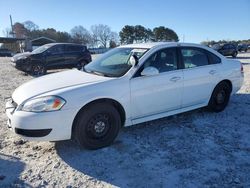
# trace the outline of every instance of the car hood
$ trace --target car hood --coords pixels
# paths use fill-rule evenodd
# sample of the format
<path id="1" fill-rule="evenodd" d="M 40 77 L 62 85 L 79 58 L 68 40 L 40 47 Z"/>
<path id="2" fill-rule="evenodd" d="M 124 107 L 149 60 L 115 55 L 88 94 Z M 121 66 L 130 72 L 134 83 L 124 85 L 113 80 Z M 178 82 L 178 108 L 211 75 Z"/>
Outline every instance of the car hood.
<path id="1" fill-rule="evenodd" d="M 49 92 L 60 89 L 79 85 L 83 85 L 88 84 L 100 82 L 112 79 L 112 78 L 105 77 L 97 75 L 86 73 L 85 72 L 74 69 L 75 70 L 64 71 L 59 73 L 55 73 L 50 75 L 42 76 L 43 77 L 36 78 L 20 86 L 16 89 L 12 95 L 12 99 L 18 104 L 20 104 L 26 100 L 33 97 Z"/>
<path id="2" fill-rule="evenodd" d="M 30 52 L 25 52 L 23 53 L 19 53 L 13 56 L 13 60 L 15 61 L 19 59 L 17 58 L 22 58 L 30 56 L 32 53 Z"/>

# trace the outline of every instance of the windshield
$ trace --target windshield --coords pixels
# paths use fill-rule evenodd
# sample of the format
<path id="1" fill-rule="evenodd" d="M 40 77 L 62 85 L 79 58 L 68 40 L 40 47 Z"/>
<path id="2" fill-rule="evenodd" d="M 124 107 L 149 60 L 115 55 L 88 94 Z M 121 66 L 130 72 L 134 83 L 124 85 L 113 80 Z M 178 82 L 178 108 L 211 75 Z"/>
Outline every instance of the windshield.
<path id="1" fill-rule="evenodd" d="M 136 55 L 139 60 L 142 55 L 149 49 L 131 48 L 116 48 L 112 50 L 111 50 L 104 54 L 100 56 L 100 57 L 84 67 L 84 69 L 86 72 L 100 75 L 104 76 L 115 77 L 119 77 L 125 74 L 132 66 L 129 61 L 131 55 Z"/>
<path id="2" fill-rule="evenodd" d="M 45 51 L 53 45 L 49 44 L 51 45 L 47 44 L 45 45 L 44 45 L 40 47 L 39 47 L 32 51 L 33 54 L 41 53 Z"/>

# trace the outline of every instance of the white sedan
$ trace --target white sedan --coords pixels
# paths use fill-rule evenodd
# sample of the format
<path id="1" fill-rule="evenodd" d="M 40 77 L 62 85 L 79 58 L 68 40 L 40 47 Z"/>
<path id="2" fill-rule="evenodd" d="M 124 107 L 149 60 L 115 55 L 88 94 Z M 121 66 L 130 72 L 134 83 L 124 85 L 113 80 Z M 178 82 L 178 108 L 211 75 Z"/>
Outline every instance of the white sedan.
<path id="1" fill-rule="evenodd" d="M 201 45 L 182 43 L 148 43 L 146 44 L 135 44 L 118 47 L 102 55 L 97 59 L 84 67 L 84 71 L 71 70 L 53 74 L 34 79 L 22 85 L 15 90 L 11 98 L 6 104 L 6 111 L 8 118 L 8 126 L 16 133 L 30 140 L 56 141 L 75 138 L 81 146 L 91 149 L 96 149 L 110 145 L 117 136 L 121 127 L 140 123 L 207 106 L 211 111 L 218 112 L 224 110 L 229 101 L 230 95 L 237 92 L 243 84 L 243 67 L 239 61 L 226 58 L 212 49 Z"/>

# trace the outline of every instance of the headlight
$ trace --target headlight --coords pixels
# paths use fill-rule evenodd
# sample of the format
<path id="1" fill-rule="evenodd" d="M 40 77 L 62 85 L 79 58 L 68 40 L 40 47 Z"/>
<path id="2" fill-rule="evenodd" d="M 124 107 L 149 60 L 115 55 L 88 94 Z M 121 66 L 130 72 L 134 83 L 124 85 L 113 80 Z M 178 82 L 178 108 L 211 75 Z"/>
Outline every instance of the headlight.
<path id="1" fill-rule="evenodd" d="M 55 111 L 59 110 L 63 107 L 66 102 L 65 100 L 60 97 L 56 96 L 45 96 L 47 97 L 42 97 L 34 99 L 29 100 L 22 105 L 19 110 L 23 111 L 34 112 L 44 112 Z"/>

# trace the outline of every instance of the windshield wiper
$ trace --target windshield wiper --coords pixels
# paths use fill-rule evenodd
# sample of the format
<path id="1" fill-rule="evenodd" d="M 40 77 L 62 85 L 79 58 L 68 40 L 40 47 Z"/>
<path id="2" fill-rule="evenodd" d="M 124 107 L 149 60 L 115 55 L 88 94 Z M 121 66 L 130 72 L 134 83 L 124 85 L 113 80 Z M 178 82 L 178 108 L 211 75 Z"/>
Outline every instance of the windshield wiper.
<path id="1" fill-rule="evenodd" d="M 108 77 L 114 77 L 112 75 L 103 73 L 101 72 L 96 71 L 92 70 L 88 70 L 84 69 L 85 72 L 90 73 L 101 76 Z"/>

